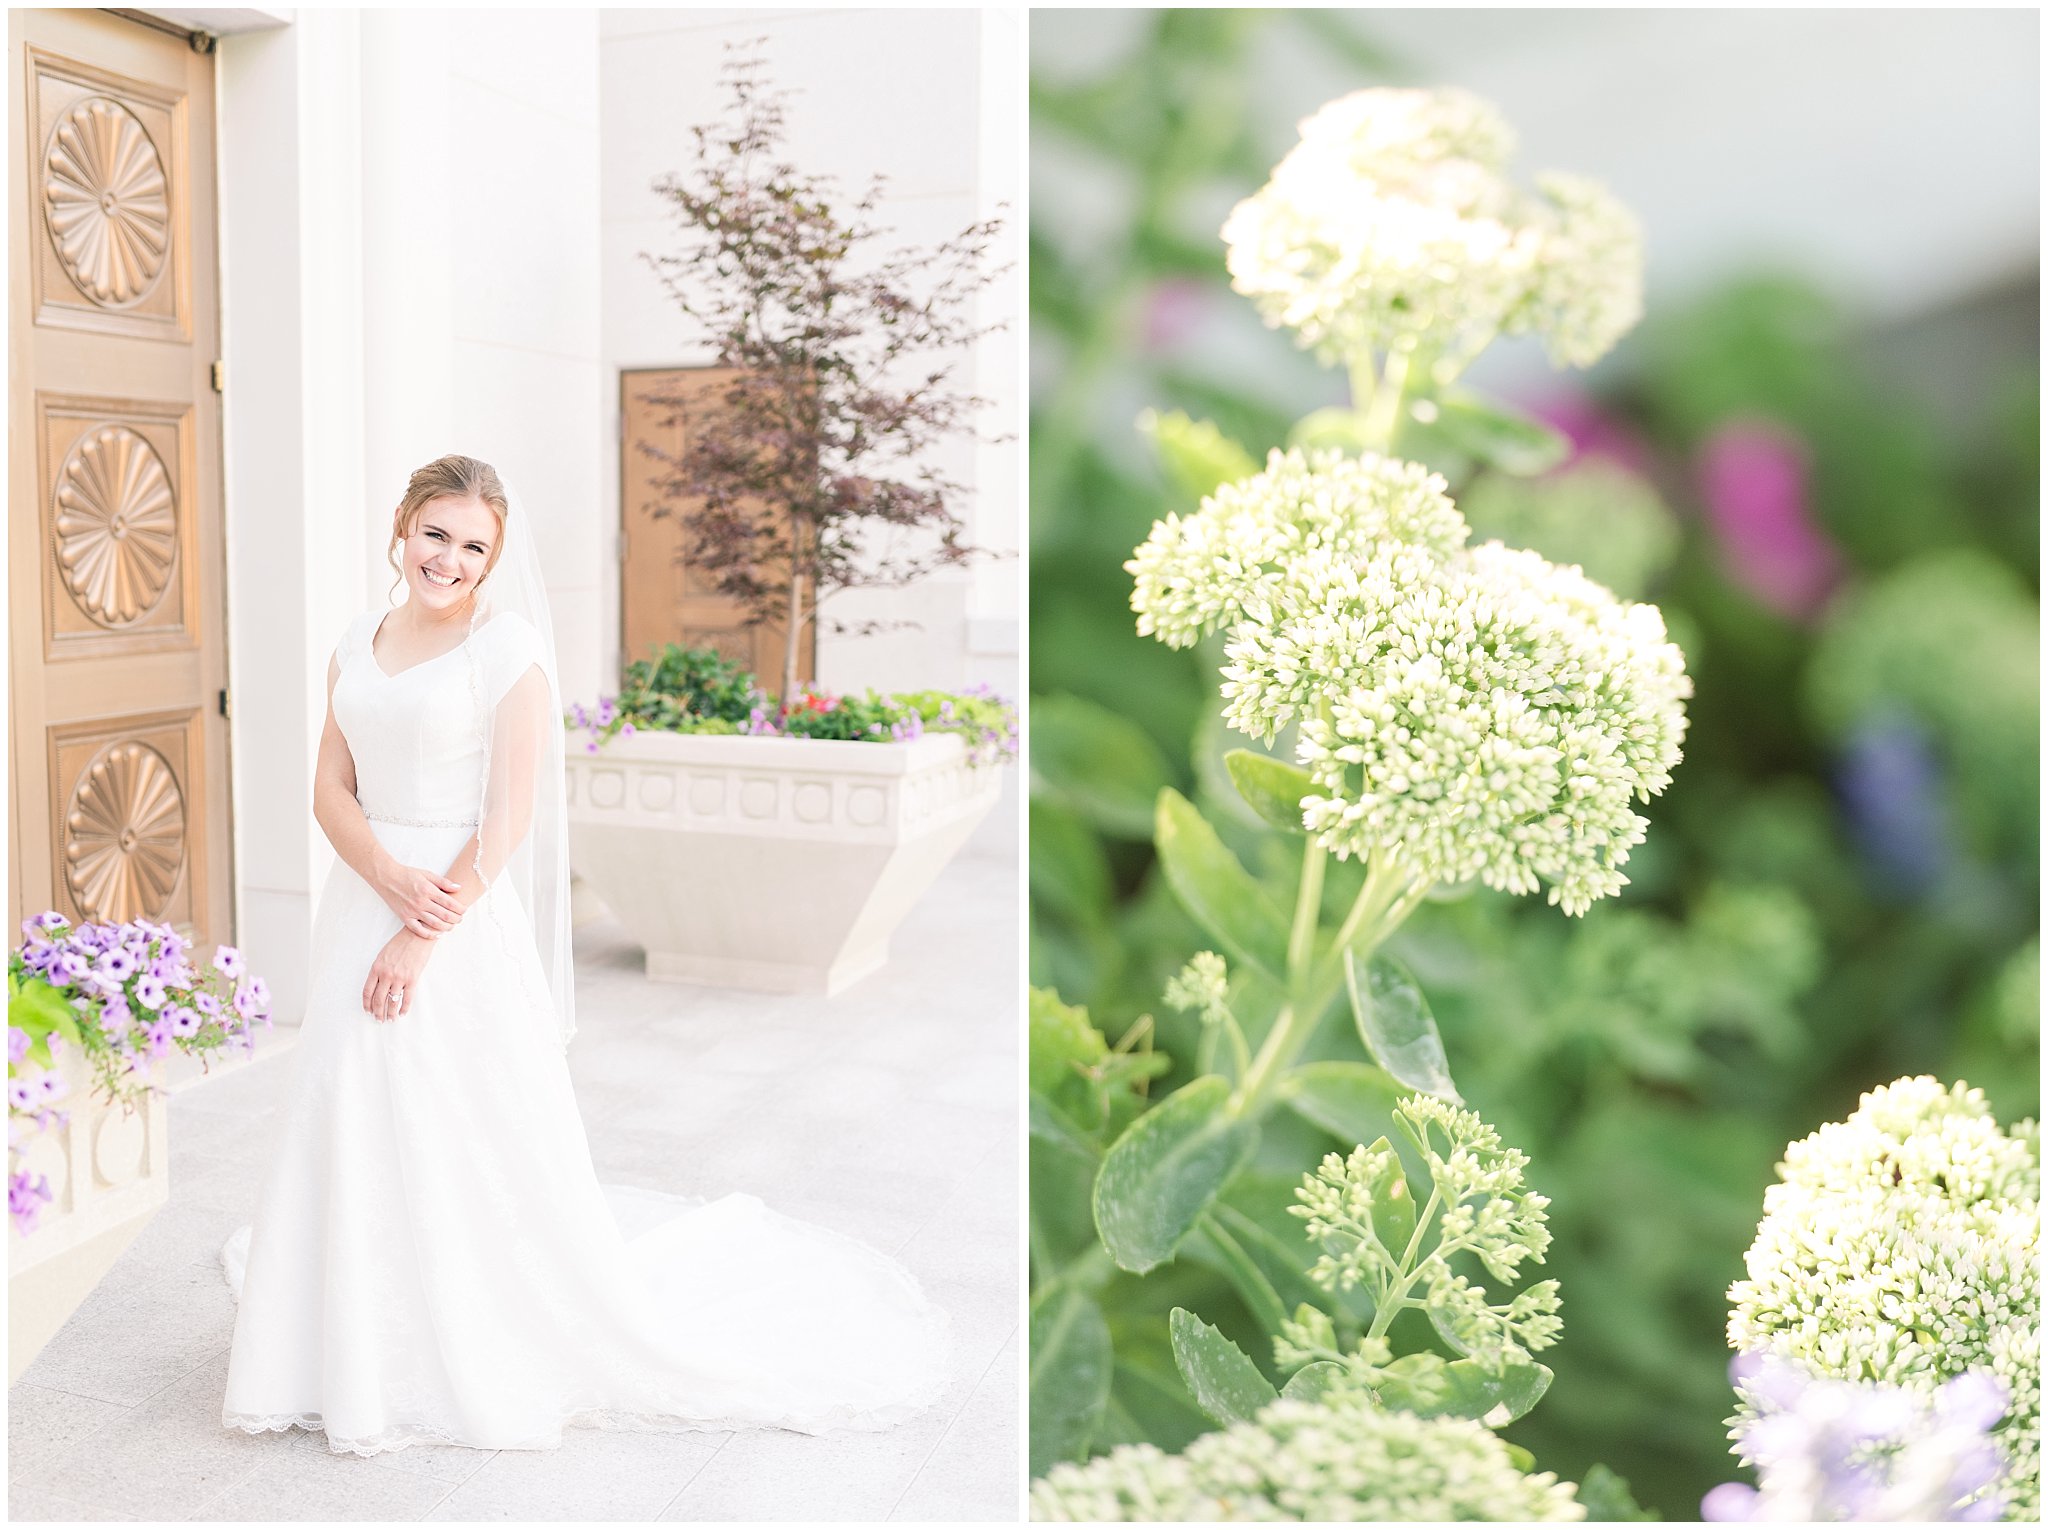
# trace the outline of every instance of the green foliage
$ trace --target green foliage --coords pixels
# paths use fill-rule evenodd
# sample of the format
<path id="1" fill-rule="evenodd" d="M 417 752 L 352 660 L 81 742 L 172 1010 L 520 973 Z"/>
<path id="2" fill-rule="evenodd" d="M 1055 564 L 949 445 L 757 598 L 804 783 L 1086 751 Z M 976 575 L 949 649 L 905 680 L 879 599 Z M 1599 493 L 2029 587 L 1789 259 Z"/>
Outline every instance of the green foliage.
<path id="1" fill-rule="evenodd" d="M 567 720 L 588 733 L 587 747 L 593 750 L 610 738 L 646 730 L 699 735 L 767 734 L 837 741 L 901 741 L 936 732 L 953 732 L 967 741 L 969 763 L 982 764 L 1013 758 L 1018 750 L 1016 709 L 983 687 L 962 694 L 934 690 L 837 696 L 807 687 L 792 693 L 785 707 L 777 707 L 749 672 L 714 649 L 668 644 L 652 659 L 628 664 L 619 697 L 601 698 L 595 710 L 573 704 Z"/>
<path id="2" fill-rule="evenodd" d="M 2039 712 L 2020 692 L 2035 652 L 2039 392 L 2017 376 L 1970 436 L 1947 433 L 1862 363 L 1845 313 L 1808 280 L 1745 279 L 1648 322 L 1622 346 L 1598 410 L 1641 451 L 1641 475 L 1624 481 L 1588 454 L 1531 478 L 1504 473 L 1402 409 L 1395 444 L 1443 472 L 1477 527 L 1659 602 L 1697 684 L 1684 760 L 1627 867 L 1631 885 L 1578 918 L 1491 891 L 1436 890 L 1360 958 L 1394 957 L 1426 997 L 1450 1077 L 1473 1109 L 1528 1155 L 1549 1204 L 1546 1260 L 1573 1321 L 1541 1357 L 1556 1377 L 1509 1437 L 1572 1477 L 1592 1519 L 1695 1518 L 1701 1492 L 1727 1477 L 1726 1300 L 1782 1147 L 1877 1081 L 1922 1071 L 1983 1082 L 2002 1120 L 2038 1112 L 2038 847 L 2016 815 L 2031 788 L 2014 761 Z M 1287 1190 L 1325 1157 L 1388 1139 L 1426 1202 L 1422 1162 L 1393 1126 L 1403 1087 L 1372 1061 L 1329 951 L 1367 882 L 1366 866 L 1330 863 L 1304 898 L 1304 836 L 1287 821 L 1285 777 L 1231 751 L 1249 741 L 1217 724 L 1220 641 L 1174 650 L 1135 634 L 1124 562 L 1158 518 L 1193 513 L 1222 461 L 1260 463 L 1302 423 L 1355 451 L 1364 426 L 1336 381 L 1231 297 L 1213 228 L 1219 187 L 1250 191 L 1286 146 L 1286 113 L 1254 109 L 1250 49 L 1303 46 L 1303 12 L 1147 13 L 1134 52 L 1081 84 L 1034 83 L 1034 142 L 1127 189 L 1124 217 L 1063 225 L 1055 188 L 1034 201 L 1033 344 L 1048 358 L 1032 403 L 1031 626 L 1035 705 L 1086 704 L 1149 744 L 1112 829 L 1070 768 L 1054 782 L 1033 761 L 1031 970 L 1120 1037 L 1140 1027 L 1164 1073 L 1111 1090 L 1118 1123 L 1057 1173 L 1034 1135 L 1031 1174 L 1034 1284 L 1087 1278 L 1114 1340 L 1116 1375 L 1093 1453 L 1140 1439 L 1172 1452 L 1213 1427 L 1175 1361 L 1171 1313 L 1183 1308 L 1253 1361 L 1287 1399 L 1319 1394 L 1346 1379 L 1342 1360 L 1271 1369 L 1272 1312 L 1321 1311 L 1353 1360 L 1375 1315 L 1366 1293 L 1311 1285 Z M 1113 1269 L 1092 1224 L 1100 1152 L 1155 1100 L 1212 1076 L 1248 1105 L 1258 1145 L 1167 1259 L 1142 1275 Z M 1741 583 L 1694 488 L 1699 448 L 1729 421 L 1759 417 L 1796 436 L 1809 459 L 1812 515 L 1841 560 L 1834 602 L 1809 622 L 1777 615 Z M 1948 877 L 1905 898 L 1884 893 L 1842 788 L 1863 700 L 1910 686 L 1945 769 L 1927 789 L 1956 834 Z M 1253 1059 L 1238 1071 L 1220 1017 L 1160 1007 L 1164 988 L 1206 947 L 1230 957 L 1227 1008 Z M 1894 602 L 1898 632 L 1856 615 L 1894 572 L 1949 565 L 1964 551 L 2002 572 L 1921 586 L 1922 611 Z M 1389 1326 L 1390 1364 L 1463 1363 L 1412 1309 Z M 1189 306 L 1236 348 L 1202 355 L 1165 320 Z M 1133 400 L 1187 421 L 1133 440 Z M 1248 1081 L 1277 1032 L 1292 1055 Z M 1142 785 L 1155 797 L 1151 843 L 1135 812 Z M 1343 13 L 1316 13 L 1319 28 L 1371 27 Z M 1643 508 L 1645 480 L 1670 502 L 1662 519 Z M 1992 742 L 1966 757 L 1945 730 Z M 1230 364 L 1264 340 L 1258 369 Z"/>
<path id="3" fill-rule="evenodd" d="M 652 659 L 636 661 L 625 665 L 618 700 L 620 710 L 634 715 L 647 727 L 669 731 L 687 731 L 688 725 L 708 722 L 743 724 L 764 698 L 751 673 L 716 650 L 669 643 Z"/>
<path id="4" fill-rule="evenodd" d="M 29 1037 L 27 1057 L 41 1067 L 52 1066 L 50 1039 L 53 1035 L 76 1046 L 82 1044 L 74 1013 L 62 994 L 40 977 L 18 971 L 10 967 L 8 1025 L 23 1032 Z"/>

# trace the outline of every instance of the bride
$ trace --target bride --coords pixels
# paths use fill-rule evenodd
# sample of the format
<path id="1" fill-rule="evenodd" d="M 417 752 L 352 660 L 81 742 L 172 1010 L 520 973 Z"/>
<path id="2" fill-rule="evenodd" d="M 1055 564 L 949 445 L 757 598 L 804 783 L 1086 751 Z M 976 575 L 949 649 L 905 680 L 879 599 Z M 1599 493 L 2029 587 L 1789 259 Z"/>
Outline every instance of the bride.
<path id="1" fill-rule="evenodd" d="M 605 1191 L 594 1174 L 563 1051 L 574 1025 L 568 915 L 562 709 L 552 631 L 533 534 L 489 464 L 452 454 L 415 471 L 394 516 L 391 555 L 409 594 L 405 605 L 357 617 L 335 648 L 315 781 L 314 815 L 338 855 L 315 915 L 307 1001 L 287 1115 L 253 1223 L 230 1238 L 222 1259 L 239 1301 L 222 1423 L 254 1433 L 296 1426 L 325 1432 L 330 1450 L 368 1454 L 431 1441 L 490 1449 L 555 1447 L 565 1424 L 682 1430 L 884 1428 L 934 1402 L 945 1383 L 945 1320 L 897 1263 L 852 1239 L 781 1216 L 744 1193 L 706 1203 Z M 627 1240 L 614 1206 L 648 1226 Z"/>

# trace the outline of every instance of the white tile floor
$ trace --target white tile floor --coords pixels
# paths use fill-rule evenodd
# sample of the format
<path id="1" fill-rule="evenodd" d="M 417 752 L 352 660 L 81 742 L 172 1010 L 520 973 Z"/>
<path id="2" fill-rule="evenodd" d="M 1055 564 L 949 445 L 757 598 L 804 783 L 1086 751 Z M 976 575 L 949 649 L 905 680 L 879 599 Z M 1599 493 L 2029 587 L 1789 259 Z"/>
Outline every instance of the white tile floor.
<path id="1" fill-rule="evenodd" d="M 975 855 L 958 859 L 904 925 L 887 969 L 829 1002 L 648 983 L 637 952 L 608 918 L 577 933 L 580 1030 L 569 1057 L 600 1180 L 698 1196 L 748 1189 L 780 1209 L 854 1234 L 905 1259 L 953 1321 L 956 1375 L 940 1407 L 888 1433 L 809 1437 L 773 1431 L 701 1436 L 573 1431 L 554 1453 L 417 1448 L 364 1460 L 328 1454 L 320 1434 L 240 1435 L 218 1425 L 234 1308 L 216 1261 L 221 1242 L 251 1216 L 288 1066 L 285 1046 L 171 1097 L 172 1198 L 9 1393 L 9 1504 L 11 1520 L 466 1521 L 497 1520 L 1016 1520 L 1021 1507 L 1019 1184 L 1021 1031 L 1016 862 Z"/>

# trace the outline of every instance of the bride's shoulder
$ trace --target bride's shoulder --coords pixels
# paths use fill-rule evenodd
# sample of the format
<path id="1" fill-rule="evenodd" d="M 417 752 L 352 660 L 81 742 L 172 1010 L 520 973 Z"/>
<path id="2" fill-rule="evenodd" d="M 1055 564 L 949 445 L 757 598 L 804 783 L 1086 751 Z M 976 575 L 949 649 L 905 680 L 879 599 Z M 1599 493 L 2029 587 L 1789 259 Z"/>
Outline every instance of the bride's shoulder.
<path id="1" fill-rule="evenodd" d="M 520 612 L 508 611 L 491 615 L 479 630 L 482 637 L 509 658 L 536 661 L 542 656 L 543 648 L 540 633 L 531 620 Z"/>
<path id="2" fill-rule="evenodd" d="M 335 646 L 336 659 L 345 660 L 355 654 L 369 649 L 378 626 L 389 612 L 389 608 L 372 608 L 360 613 L 350 621 Z"/>

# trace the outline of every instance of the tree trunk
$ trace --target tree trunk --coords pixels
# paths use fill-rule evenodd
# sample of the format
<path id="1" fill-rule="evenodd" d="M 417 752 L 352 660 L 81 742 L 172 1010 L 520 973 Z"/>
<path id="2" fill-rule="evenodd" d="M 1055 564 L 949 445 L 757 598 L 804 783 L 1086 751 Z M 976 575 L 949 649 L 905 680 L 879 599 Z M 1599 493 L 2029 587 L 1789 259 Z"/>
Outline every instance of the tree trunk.
<path id="1" fill-rule="evenodd" d="M 778 723 L 786 721 L 797 684 L 799 645 L 802 620 L 802 517 L 793 513 L 790 539 L 789 600 L 785 629 L 785 652 L 783 662 L 783 680 L 778 712 Z"/>

